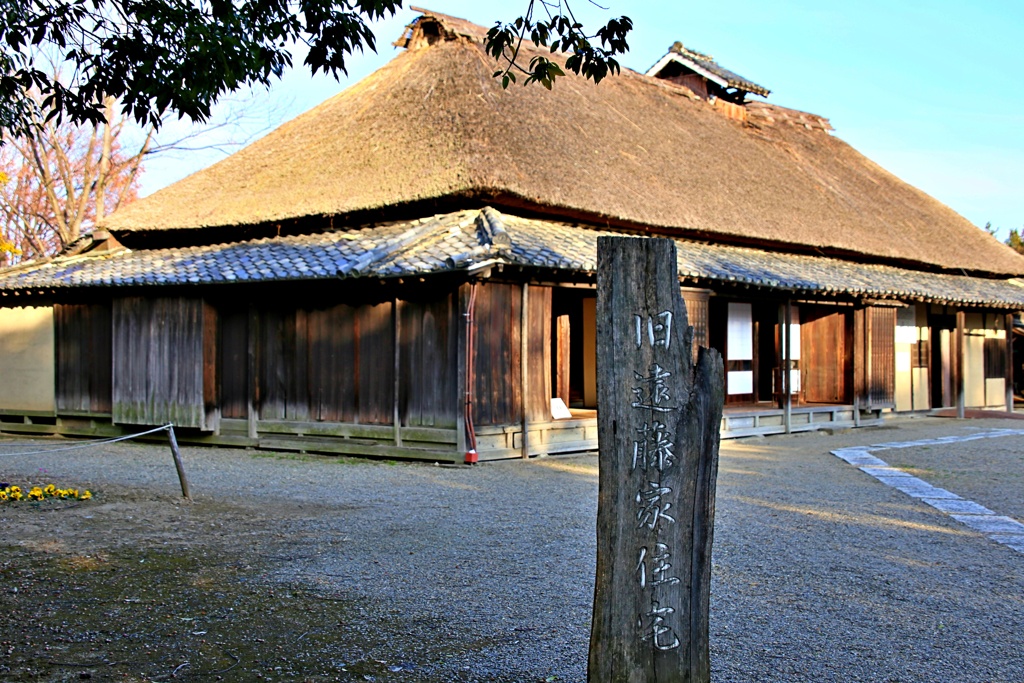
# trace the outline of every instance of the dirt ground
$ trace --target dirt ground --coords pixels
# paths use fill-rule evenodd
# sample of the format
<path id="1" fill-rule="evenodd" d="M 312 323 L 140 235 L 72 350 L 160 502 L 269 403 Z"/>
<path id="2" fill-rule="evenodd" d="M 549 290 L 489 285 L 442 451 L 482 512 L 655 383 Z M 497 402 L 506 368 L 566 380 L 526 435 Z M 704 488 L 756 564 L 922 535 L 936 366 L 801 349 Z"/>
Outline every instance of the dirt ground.
<path id="1" fill-rule="evenodd" d="M 360 661 L 349 653 L 370 650 L 352 631 L 345 643 L 336 636 L 348 612 L 359 607 L 335 596 L 319 594 L 314 587 L 267 583 L 264 572 L 267 559 L 282 550 L 282 535 L 274 529 L 293 512 L 276 503 L 271 516 L 264 505 L 241 506 L 204 501 L 188 504 L 168 496 L 154 498 L 108 485 L 92 502 L 49 501 L 8 507 L 3 513 L 5 543 L 0 551 L 0 615 L 0 678 L 6 681 L 67 681 L 84 679 L 138 681 L 179 679 L 244 681 L 287 678 L 306 681 L 337 680 L 340 673 L 352 672 L 354 681 L 395 665 L 374 660 Z M 15 548 L 10 539 L 23 539 Z"/>
<path id="2" fill-rule="evenodd" d="M 128 444 L 28 458 L 7 457 L 25 440 L 0 439 L 0 481 L 92 488 L 93 500 L 0 504 L 0 681 L 483 681 L 521 683 L 583 681 L 589 628 L 597 470 L 593 455 L 458 468 L 222 449 L 184 449 L 196 500 L 181 500 L 168 451 L 161 445 Z M 936 420 L 890 429 L 725 443 L 722 449 L 712 611 L 714 681 L 1020 681 L 1024 675 L 1014 636 L 1024 625 L 1024 557 L 883 486 L 830 454 L 828 449 L 978 429 L 968 423 Z M 1021 515 L 1019 487 L 1024 480 L 1024 436 L 983 443 L 889 452 L 891 462 L 1010 515 Z"/>

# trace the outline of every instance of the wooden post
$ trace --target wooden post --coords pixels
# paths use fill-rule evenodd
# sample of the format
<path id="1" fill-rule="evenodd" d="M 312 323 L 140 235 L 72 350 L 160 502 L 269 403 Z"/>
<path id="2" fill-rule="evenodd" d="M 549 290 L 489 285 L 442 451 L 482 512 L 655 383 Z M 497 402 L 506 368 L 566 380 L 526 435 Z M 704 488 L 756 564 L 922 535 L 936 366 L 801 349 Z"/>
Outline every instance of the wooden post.
<path id="1" fill-rule="evenodd" d="M 963 310 L 957 310 L 956 315 L 956 348 L 954 366 L 955 364 L 956 371 L 957 418 L 964 419 L 965 415 L 965 367 L 964 357 L 965 335 L 965 314 Z"/>
<path id="2" fill-rule="evenodd" d="M 530 388 L 529 381 L 528 361 L 529 351 L 529 283 L 522 283 L 521 302 L 520 343 L 521 401 L 522 405 L 521 424 L 522 433 L 521 440 L 521 457 L 526 460 L 529 456 L 529 441 L 528 436 L 529 424 L 528 413 Z"/>
<path id="3" fill-rule="evenodd" d="M 874 316 L 872 307 L 867 307 L 864 312 L 865 320 L 865 348 L 864 352 L 865 364 L 865 394 L 867 401 L 867 409 L 874 411 L 876 394 L 874 363 L 874 347 L 875 341 L 873 337 L 873 331 Z"/>
<path id="4" fill-rule="evenodd" d="M 792 307 L 791 300 L 787 298 L 784 309 L 784 332 L 783 337 L 784 343 L 783 353 L 784 357 L 783 368 L 784 408 L 784 427 L 786 435 L 791 433 L 792 406 L 791 345 L 792 319 Z"/>
<path id="5" fill-rule="evenodd" d="M 402 447 L 402 441 L 400 417 L 400 350 L 401 346 L 399 301 L 396 295 L 392 302 L 393 348 L 394 377 L 393 382 L 393 415 L 394 442 L 396 447 Z"/>
<path id="6" fill-rule="evenodd" d="M 1007 413 L 1014 413 L 1014 313 L 1007 313 L 1002 319 L 1002 326 L 1007 332 L 1007 369 L 1006 374 L 1007 404 Z"/>
<path id="7" fill-rule="evenodd" d="M 561 315 L 556 318 L 555 333 L 556 338 L 555 345 L 556 350 L 555 367 L 555 375 L 556 379 L 554 395 L 562 399 L 567 407 L 570 402 L 570 377 L 571 335 L 570 319 L 569 315 Z"/>
<path id="8" fill-rule="evenodd" d="M 167 429 L 169 442 L 171 449 L 181 488 L 183 497 L 187 499 L 191 499 L 190 490 L 174 431 L 173 425 L 168 425 Z"/>
<path id="9" fill-rule="evenodd" d="M 247 434 L 250 439 L 257 442 L 252 445 L 258 445 L 258 391 L 257 338 L 259 331 L 259 318 L 255 307 L 250 304 L 248 314 L 247 337 Z"/>
<path id="10" fill-rule="evenodd" d="M 866 392 L 865 351 L 866 347 L 865 328 L 866 309 L 860 308 L 854 311 L 853 349 L 854 399 L 854 422 L 856 427 L 860 427 L 861 415 L 861 410 L 866 404 L 865 396 Z"/>
<path id="11" fill-rule="evenodd" d="M 721 356 L 715 350 L 700 349 L 695 367 L 691 350 L 693 334 L 679 290 L 674 241 L 662 239 L 603 237 L 598 238 L 597 362 L 598 370 L 599 490 L 597 521 L 597 566 L 588 677 L 590 683 L 707 683 L 710 679 L 708 628 L 711 559 L 719 435 L 724 399 L 724 376 Z"/>

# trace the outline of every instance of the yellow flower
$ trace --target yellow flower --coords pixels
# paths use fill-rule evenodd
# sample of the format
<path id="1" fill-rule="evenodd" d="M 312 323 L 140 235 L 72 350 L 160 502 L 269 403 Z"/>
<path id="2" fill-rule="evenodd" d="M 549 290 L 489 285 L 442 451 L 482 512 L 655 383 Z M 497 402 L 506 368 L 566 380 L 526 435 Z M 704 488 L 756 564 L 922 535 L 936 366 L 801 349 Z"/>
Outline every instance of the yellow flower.
<path id="1" fill-rule="evenodd" d="M 10 499 L 17 501 L 23 497 L 21 491 L 16 486 L 12 488 L 17 490 L 12 490 L 10 494 Z"/>
<path id="2" fill-rule="evenodd" d="M 7 501 L 8 499 L 8 494 L 6 489 L 2 490 L 0 490 L 0 501 Z"/>
<path id="3" fill-rule="evenodd" d="M 16 486 L 11 486 L 9 490 L 10 493 L 14 494 L 16 493 L 20 495 L 21 491 L 20 487 Z"/>
<path id="4" fill-rule="evenodd" d="M 41 487 L 36 486 L 32 488 L 29 492 L 27 496 L 29 500 L 42 500 L 44 497 L 43 491 Z"/>
<path id="5" fill-rule="evenodd" d="M 54 495 L 56 489 L 54 484 L 50 484 L 46 486 L 44 490 L 45 494 L 52 496 Z"/>
<path id="6" fill-rule="evenodd" d="M 80 500 L 87 500 L 91 498 L 92 496 L 91 492 L 89 490 L 85 490 L 79 497 Z"/>

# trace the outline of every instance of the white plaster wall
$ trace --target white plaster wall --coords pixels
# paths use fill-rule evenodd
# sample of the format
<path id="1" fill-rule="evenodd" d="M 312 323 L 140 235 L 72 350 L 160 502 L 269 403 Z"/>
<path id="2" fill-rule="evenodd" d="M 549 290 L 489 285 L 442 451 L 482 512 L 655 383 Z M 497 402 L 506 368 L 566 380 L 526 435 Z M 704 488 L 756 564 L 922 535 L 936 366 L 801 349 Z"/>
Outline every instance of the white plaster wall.
<path id="1" fill-rule="evenodd" d="M 972 408 L 983 408 L 986 404 L 986 386 L 984 370 L 984 342 L 986 334 L 983 315 L 979 313 L 969 313 L 965 315 L 964 362 L 965 406 Z"/>
<path id="2" fill-rule="evenodd" d="M 55 413 L 55 368 L 53 307 L 19 307 L 15 308 L 0 308 L 0 410 Z"/>
<path id="3" fill-rule="evenodd" d="M 916 326 L 916 310 L 913 306 L 897 309 L 895 336 L 895 393 L 896 411 L 906 411 L 913 410 L 912 356 L 911 352 L 912 344 L 918 341 L 918 330 Z"/>

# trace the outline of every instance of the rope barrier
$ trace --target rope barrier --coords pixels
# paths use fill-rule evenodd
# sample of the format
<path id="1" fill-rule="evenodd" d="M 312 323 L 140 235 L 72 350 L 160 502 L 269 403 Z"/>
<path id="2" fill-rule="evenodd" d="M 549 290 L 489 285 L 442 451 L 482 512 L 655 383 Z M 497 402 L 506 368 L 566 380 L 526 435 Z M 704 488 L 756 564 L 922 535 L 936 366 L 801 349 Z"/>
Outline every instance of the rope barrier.
<path id="1" fill-rule="evenodd" d="M 140 433 L 105 439 L 92 441 L 75 445 L 50 449 L 12 453 L 0 453 L 0 457 L 10 457 L 34 455 L 53 453 L 74 450 L 123 441 L 171 429 L 173 425 L 169 423 L 168 424 Z M 26 444 L 6 444 L 0 443 L 0 448 L 6 447 L 28 445 Z"/>
<path id="2" fill-rule="evenodd" d="M 123 441 L 163 431 L 167 432 L 168 439 L 182 492 L 184 498 L 191 499 L 190 490 L 172 423 L 170 423 L 139 433 L 92 441 L 71 446 L 15 453 L 0 453 L 0 457 L 11 457 L 48 454 L 86 448 Z M 0 443 L 0 447 L 23 446 L 28 444 L 6 444 Z"/>

